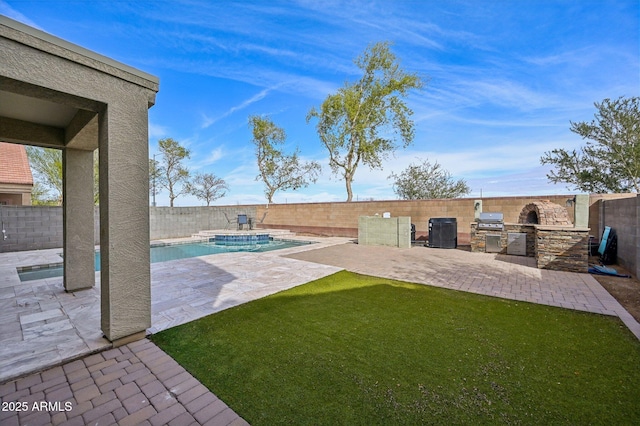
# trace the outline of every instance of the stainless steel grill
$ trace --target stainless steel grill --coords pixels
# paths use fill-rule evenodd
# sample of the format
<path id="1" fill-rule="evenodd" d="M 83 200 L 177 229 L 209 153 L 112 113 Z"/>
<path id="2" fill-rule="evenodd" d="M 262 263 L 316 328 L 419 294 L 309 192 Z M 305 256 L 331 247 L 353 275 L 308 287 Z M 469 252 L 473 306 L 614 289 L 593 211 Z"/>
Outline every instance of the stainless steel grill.
<path id="1" fill-rule="evenodd" d="M 489 230 L 498 230 L 502 231 L 504 228 L 503 213 L 493 212 L 484 212 L 479 215 L 477 220 L 478 224 L 476 229 Z"/>

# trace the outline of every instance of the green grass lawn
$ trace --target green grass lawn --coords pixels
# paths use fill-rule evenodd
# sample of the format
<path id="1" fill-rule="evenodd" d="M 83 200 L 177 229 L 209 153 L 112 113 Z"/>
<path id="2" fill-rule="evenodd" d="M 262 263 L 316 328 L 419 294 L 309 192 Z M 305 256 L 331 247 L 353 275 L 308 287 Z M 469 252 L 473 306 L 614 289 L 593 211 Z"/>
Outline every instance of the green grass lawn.
<path id="1" fill-rule="evenodd" d="M 346 271 L 155 334 L 153 340 L 252 425 L 299 424 L 329 425 L 418 424 L 640 424 L 640 343 L 617 318 L 483 296 L 350 273 Z"/>

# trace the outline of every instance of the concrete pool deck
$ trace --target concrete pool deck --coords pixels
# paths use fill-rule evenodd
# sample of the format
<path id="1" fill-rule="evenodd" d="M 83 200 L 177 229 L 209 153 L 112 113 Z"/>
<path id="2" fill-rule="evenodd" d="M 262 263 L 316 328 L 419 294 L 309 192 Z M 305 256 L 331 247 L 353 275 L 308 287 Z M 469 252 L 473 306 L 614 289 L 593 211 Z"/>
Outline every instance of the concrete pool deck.
<path id="1" fill-rule="evenodd" d="M 0 424 L 82 424 L 97 422 L 128 424 L 188 424 L 241 425 L 247 423 L 150 341 L 146 340 L 115 348 L 101 336 L 99 287 L 74 293 L 64 293 L 61 277 L 20 283 L 15 267 L 58 262 L 60 249 L 0 254 L 0 401 L 73 401 L 73 409 L 68 412 L 0 412 Z M 295 237 L 302 240 L 316 240 L 316 244 L 262 253 L 229 253 L 151 264 L 152 296 L 152 333 L 346 269 L 355 272 L 528 302 L 537 303 L 619 317 L 639 340 L 640 324 L 590 275 L 536 269 L 530 258 L 427 248 L 420 246 L 404 249 L 356 245 L 346 238 Z"/>

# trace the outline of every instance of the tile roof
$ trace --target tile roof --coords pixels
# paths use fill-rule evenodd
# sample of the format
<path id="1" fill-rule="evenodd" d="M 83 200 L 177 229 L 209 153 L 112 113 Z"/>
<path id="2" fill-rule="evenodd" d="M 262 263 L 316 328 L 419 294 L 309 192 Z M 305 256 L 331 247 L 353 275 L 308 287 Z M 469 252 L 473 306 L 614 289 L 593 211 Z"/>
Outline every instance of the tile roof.
<path id="1" fill-rule="evenodd" d="M 23 145 L 0 142 L 0 184 L 16 184 L 33 185 L 33 179 L 25 147 Z"/>

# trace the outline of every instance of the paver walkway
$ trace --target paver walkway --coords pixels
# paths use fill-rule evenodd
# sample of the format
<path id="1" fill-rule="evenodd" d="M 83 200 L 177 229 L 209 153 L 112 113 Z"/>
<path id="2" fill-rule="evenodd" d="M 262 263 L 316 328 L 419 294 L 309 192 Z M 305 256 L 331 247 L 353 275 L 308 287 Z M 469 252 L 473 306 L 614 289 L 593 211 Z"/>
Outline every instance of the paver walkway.
<path id="1" fill-rule="evenodd" d="M 220 426 L 248 424 L 170 357 L 149 340 L 145 339 L 124 346 L 99 353 L 13 381 L 0 385 L 0 399 L 2 406 L 0 413 L 1 426 L 26 425 L 155 425 L 185 426 L 190 425 L 210 425 Z"/>

